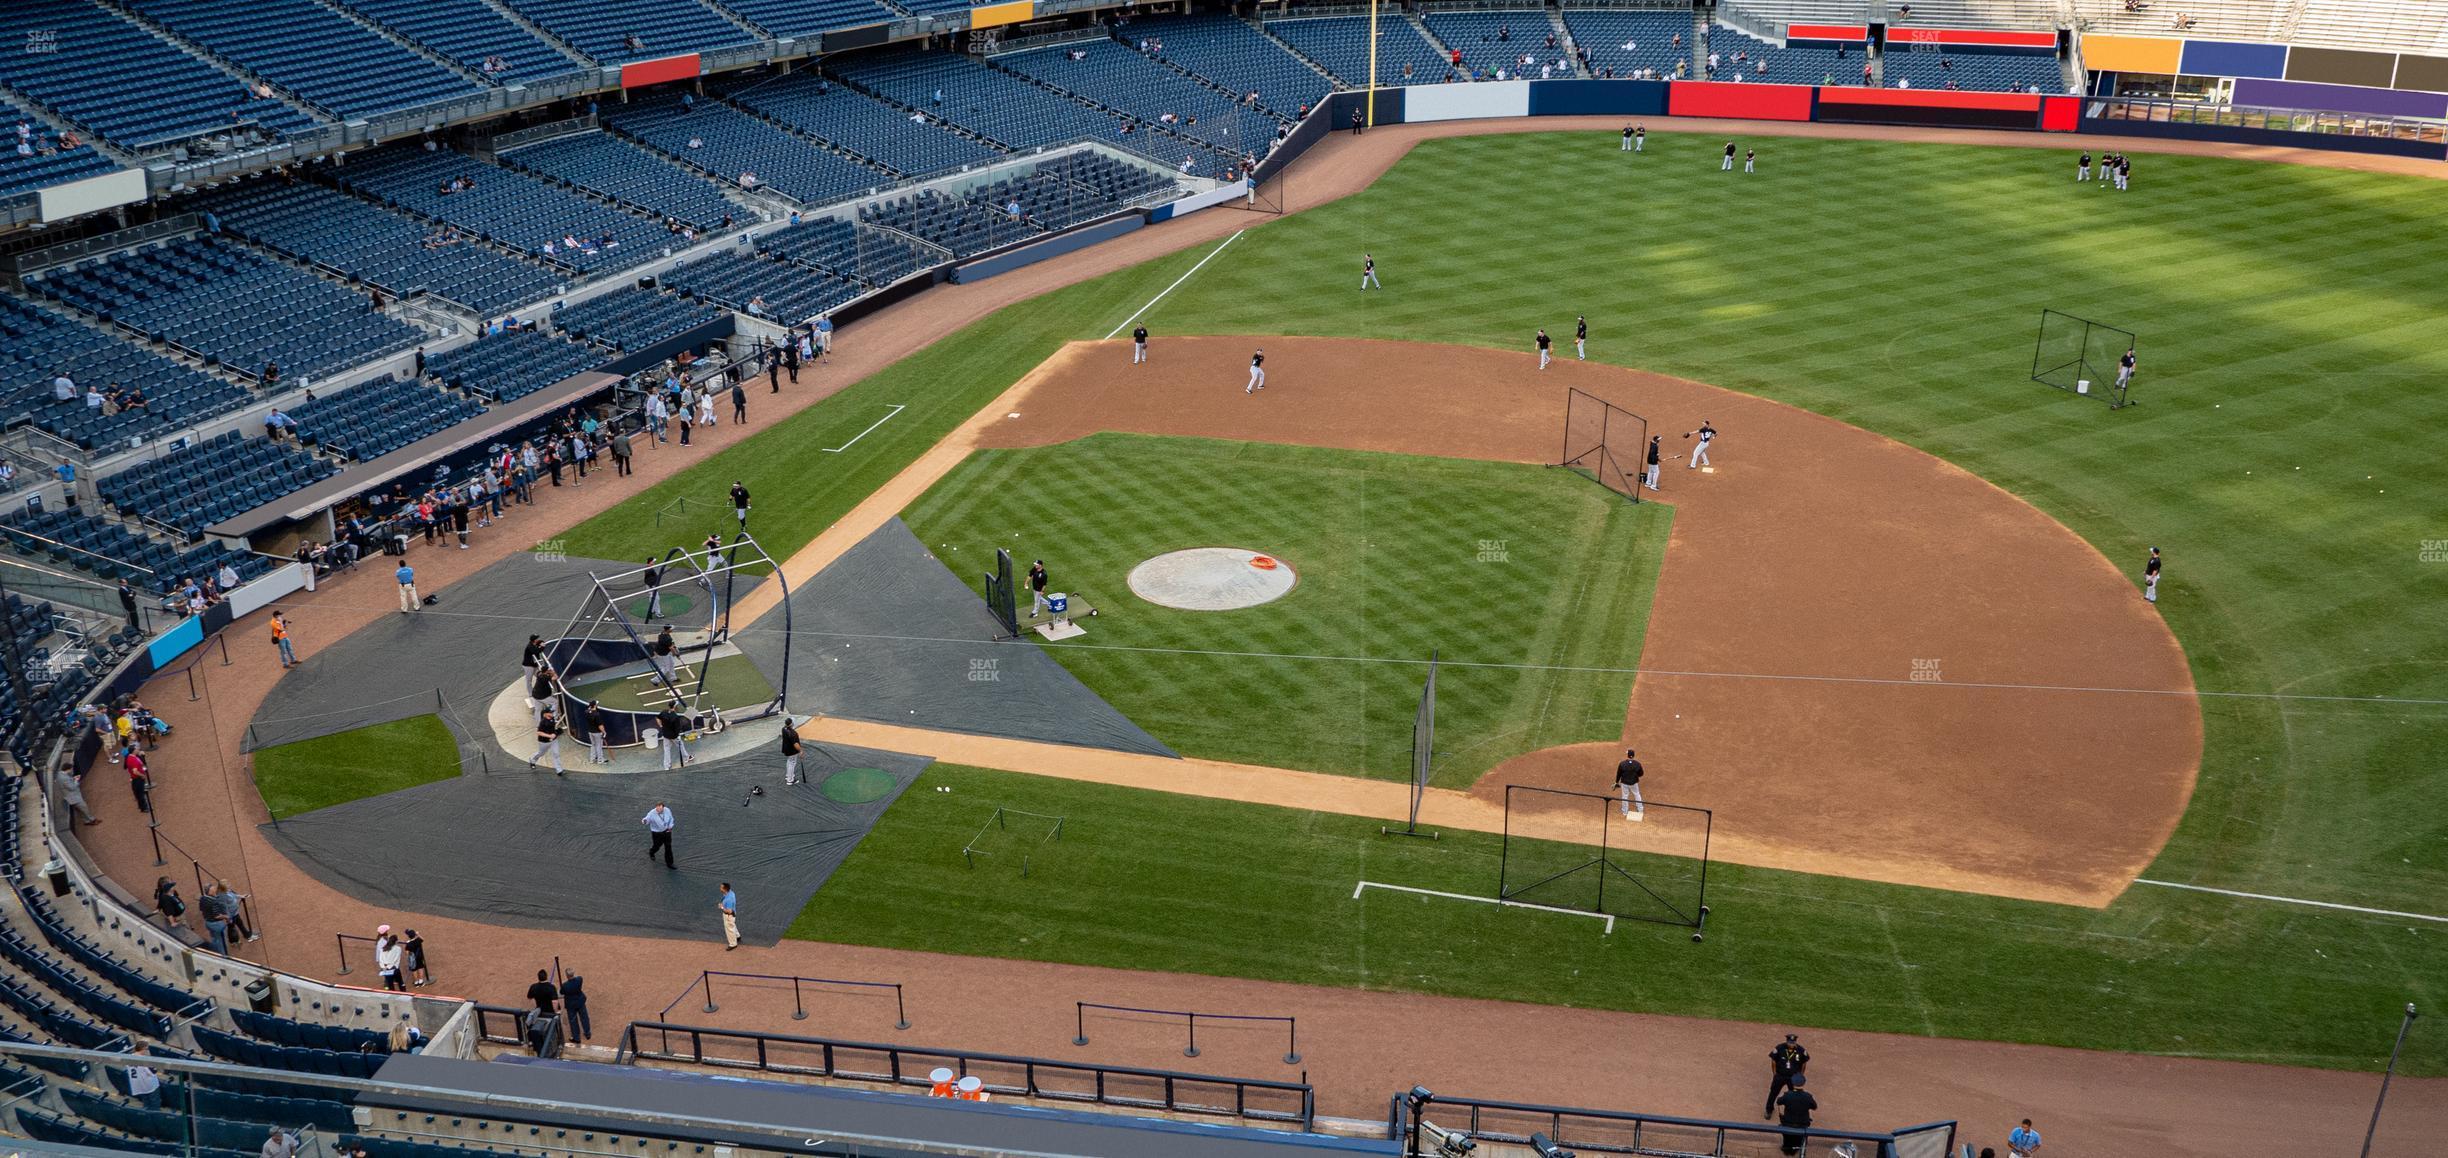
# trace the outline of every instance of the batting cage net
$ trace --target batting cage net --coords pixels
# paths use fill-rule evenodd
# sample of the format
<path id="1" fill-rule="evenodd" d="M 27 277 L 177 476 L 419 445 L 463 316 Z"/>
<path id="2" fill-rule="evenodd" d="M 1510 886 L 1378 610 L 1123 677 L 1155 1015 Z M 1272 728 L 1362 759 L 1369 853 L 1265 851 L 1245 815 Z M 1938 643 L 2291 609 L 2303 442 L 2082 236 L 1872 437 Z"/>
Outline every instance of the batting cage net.
<path id="1" fill-rule="evenodd" d="M 1645 468 L 1645 450 L 1648 437 L 1646 419 L 1579 389 L 1568 387 L 1562 456 L 1555 465 L 1567 467 L 1636 502 L 1641 501 L 1640 485 Z"/>
<path id="2" fill-rule="evenodd" d="M 1430 778 L 1434 743 L 1438 666 L 1437 653 L 1433 648 L 1416 713 L 1412 733 L 1410 769 L 1411 790 L 1407 824 L 1402 829 L 1380 828 L 1383 833 L 1434 837 L 1435 833 L 1423 832 L 1418 827 L 1420 810 Z"/>
<path id="3" fill-rule="evenodd" d="M 2032 379 L 2070 392 L 2104 398 L 2113 410 L 2127 405 L 2128 382 L 2118 381 L 2119 363 L 2124 354 L 2136 348 L 2136 336 L 2131 332 L 2063 312 L 2044 309 L 2035 346 Z"/>
<path id="4" fill-rule="evenodd" d="M 1016 590 L 1014 584 L 1014 561 L 1008 550 L 998 548 L 996 554 L 996 569 L 984 577 L 984 595 L 990 611 L 1002 626 L 1007 636 L 1016 637 L 1020 634 L 1016 608 Z"/>
<path id="5" fill-rule="evenodd" d="M 1693 928 L 1693 940 L 1701 940 L 1708 911 L 1705 896 L 1713 815 L 1709 809 L 1650 802 L 1635 807 L 1616 796 L 1514 784 L 1507 786 L 1498 896 L 1503 901 Z"/>

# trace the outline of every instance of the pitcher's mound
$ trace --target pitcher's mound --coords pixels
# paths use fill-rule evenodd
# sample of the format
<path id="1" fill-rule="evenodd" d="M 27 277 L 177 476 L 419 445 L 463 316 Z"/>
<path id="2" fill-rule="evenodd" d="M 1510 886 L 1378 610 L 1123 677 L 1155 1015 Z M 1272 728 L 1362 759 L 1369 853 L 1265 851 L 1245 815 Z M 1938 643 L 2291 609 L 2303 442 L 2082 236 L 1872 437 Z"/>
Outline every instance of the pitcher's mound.
<path id="1" fill-rule="evenodd" d="M 1180 609 L 1210 611 L 1232 610 L 1259 605 L 1283 597 L 1298 581 L 1292 567 L 1272 556 L 1238 548 L 1206 547 L 1173 552 L 1148 559 L 1132 569 L 1126 580 L 1133 593 L 1154 604 Z"/>

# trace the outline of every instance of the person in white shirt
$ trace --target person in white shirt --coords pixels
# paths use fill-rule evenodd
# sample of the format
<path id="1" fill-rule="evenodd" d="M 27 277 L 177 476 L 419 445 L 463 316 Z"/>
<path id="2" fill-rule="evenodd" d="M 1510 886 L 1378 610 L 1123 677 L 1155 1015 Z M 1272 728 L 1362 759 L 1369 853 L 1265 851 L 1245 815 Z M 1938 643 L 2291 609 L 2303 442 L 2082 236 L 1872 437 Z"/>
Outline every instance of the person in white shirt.
<path id="1" fill-rule="evenodd" d="M 386 990 L 405 991 L 402 967 L 404 952 L 402 944 L 395 936 L 385 933 L 378 939 L 375 952 L 378 973 Z"/>
<path id="2" fill-rule="evenodd" d="M 71 402 L 78 398 L 80 391 L 66 371 L 62 370 L 53 378 L 51 383 L 53 400 L 57 402 Z"/>
<path id="3" fill-rule="evenodd" d="M 139 1064 L 127 1067 L 126 1074 L 130 1094 L 149 1110 L 161 1109 L 160 1080 L 158 1073 L 149 1066 Z M 134 1050 L 137 1057 L 144 1057 L 150 1054 L 149 1046 L 139 1043 Z"/>

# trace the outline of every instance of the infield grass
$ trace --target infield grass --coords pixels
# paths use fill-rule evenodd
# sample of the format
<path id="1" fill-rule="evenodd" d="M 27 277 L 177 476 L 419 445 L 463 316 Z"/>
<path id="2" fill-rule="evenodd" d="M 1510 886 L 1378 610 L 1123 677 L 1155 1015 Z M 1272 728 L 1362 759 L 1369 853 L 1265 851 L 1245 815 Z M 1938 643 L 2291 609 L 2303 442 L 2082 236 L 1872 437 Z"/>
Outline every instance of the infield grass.
<path id="1" fill-rule="evenodd" d="M 903 517 L 940 558 L 985 558 L 999 545 L 1058 562 L 1057 584 L 1101 609 L 1084 638 L 1046 650 L 1132 720 L 1184 755 L 1398 779 L 1411 775 L 1411 729 L 1431 651 L 1441 658 L 1434 783 L 1463 788 L 1504 758 L 1543 747 L 1619 737 L 1672 511 L 1662 504 L 1632 504 L 1576 475 L 1535 466 L 1215 440 L 1103 434 L 1049 448 L 979 451 L 909 507 Z M 1125 576 L 1148 557 L 1197 546 L 1237 546 L 1281 557 L 1300 577 L 1288 595 L 1257 607 L 1222 612 L 1169 609 L 1132 596 Z"/>
<path id="2" fill-rule="evenodd" d="M 2448 599 L 2448 478 L 2436 449 L 2448 422 L 2448 182 L 2144 152 L 2127 194 L 2074 184 L 2072 151 L 1757 137 L 1762 173 L 1718 174 L 1714 139 L 1656 132 L 1640 158 L 1619 154 L 1613 134 L 1509 134 L 1425 141 L 1372 188 L 1343 202 L 1260 225 L 1146 315 L 1154 333 L 1288 333 L 1465 342 L 1526 351 L 1530 331 L 1590 315 L 1593 359 L 1695 378 L 1808 407 L 1934 452 L 2033 502 L 2118 561 L 2159 544 L 2170 558 L 2161 606 L 2204 690 L 2205 763 L 2188 811 L 2151 878 L 2448 916 Z M 2101 912 L 1822 878 L 1731 869 L 1702 968 L 1667 959 L 1610 993 L 1628 1008 L 2377 1069 L 2403 1003 L 2448 1000 L 2448 926 L 2140 887 Z M 1212 248 L 1205 246 L 1002 311 L 785 425 L 788 430 L 859 430 L 887 400 L 938 405 L 858 455 L 808 457 L 794 434 L 760 437 L 580 530 L 620 547 L 683 489 L 714 502 L 733 476 L 754 474 L 769 540 L 814 532 L 1067 338 L 1100 337 Z M 1176 872 L 1120 874 L 1088 900 L 1054 895 L 1027 947 L 1007 940 L 1000 899 L 945 887 L 930 909 L 852 864 L 819 897 L 808 930 L 832 938 L 1337 983 L 1356 981 L 1350 940 L 1216 935 L 1196 917 L 1127 919 L 1136 892 L 1218 887 L 1243 850 L 1185 839 Z M 2042 307 L 2095 318 L 2137 332 L 2143 368 L 2123 412 L 2027 381 Z M 1302 921 L 1299 875 L 1348 891 L 1324 853 L 1294 848 L 1281 875 L 1232 894 L 1232 905 Z M 1368 961 L 1387 985 L 1463 993 L 1488 984 L 1429 948 Z M 1216 805 L 1151 797 L 1144 824 L 1174 840 L 1200 835 Z M 2448 1037 L 2416 1032 L 2407 1069 L 2448 1074 Z M 1569 1002 L 1577 983 L 1534 971 L 1508 997 Z M 1352 291 L 1361 251 L 1375 253 L 1386 290 Z M 1456 941 L 1474 954 L 1506 951 L 1493 927 Z M 1257 731 L 1277 721 L 1226 702 L 1216 710 Z"/>
<path id="3" fill-rule="evenodd" d="M 459 775 L 461 768 L 458 743 L 438 715 L 428 714 L 256 750 L 252 755 L 255 782 L 272 818 L 278 820 L 358 799 L 374 797 Z"/>

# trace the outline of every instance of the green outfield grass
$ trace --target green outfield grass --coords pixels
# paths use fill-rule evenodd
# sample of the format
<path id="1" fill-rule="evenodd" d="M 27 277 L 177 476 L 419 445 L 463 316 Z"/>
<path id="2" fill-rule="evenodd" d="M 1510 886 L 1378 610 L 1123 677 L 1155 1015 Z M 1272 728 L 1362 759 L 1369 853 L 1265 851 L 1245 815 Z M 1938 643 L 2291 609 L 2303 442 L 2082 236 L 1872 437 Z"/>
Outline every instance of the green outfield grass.
<path id="1" fill-rule="evenodd" d="M 2003 1039 L 2287 1064 L 2375 1068 L 2385 1060 L 2402 1000 L 2436 986 L 2448 964 L 2448 930 L 2165 891 L 2128 899 L 2107 913 L 1730 865 L 1711 866 L 1707 942 L 1692 944 L 1687 928 L 1620 919 L 1603 937 L 1597 920 L 1375 890 L 1353 899 L 1358 880 L 1488 897 L 1496 890 L 1498 837 L 1449 830 L 1436 842 L 1383 837 L 1369 820 L 937 764 L 886 815 L 788 930 L 789 937 L 931 951 L 1944 1036 Z M 970 869 L 959 853 L 998 806 L 1064 817 L 1060 842 L 1032 844 L 1029 875 L 1018 872 L 1019 845 L 1044 835 L 1014 819 L 1009 839 Z M 2412 1073 L 2448 1073 L 2448 1037 L 2416 1033 L 2402 1066 Z"/>
<path id="2" fill-rule="evenodd" d="M 357 799 L 378 796 L 459 775 L 461 768 L 457 742 L 438 715 L 428 714 L 257 750 L 252 755 L 255 783 L 273 819 L 278 820 Z"/>
<path id="3" fill-rule="evenodd" d="M 1431 649 L 1442 659 L 1435 782 L 1463 788 L 1504 758 L 1546 746 L 1619 737 L 1672 508 L 1627 502 L 1579 476 L 1532 466 L 1247 443 L 1108 434 L 1054 447 L 976 453 L 904 513 L 916 534 L 948 560 L 955 546 L 978 558 L 1001 546 L 1056 562 L 1059 584 L 1102 610 L 1084 639 L 1049 648 L 1057 659 L 1131 719 L 1185 755 L 1396 778 L 1410 775 L 1411 727 Z M 1299 573 L 1298 586 L 1276 602 L 1229 612 L 1182 611 L 1140 601 L 1124 580 L 1135 564 L 1169 551 L 1217 544 L 1277 554 Z"/>
<path id="4" fill-rule="evenodd" d="M 1922 447 L 2026 497 L 2120 562 L 2162 545 L 2171 560 L 2161 605 L 2205 690 L 2206 759 L 2192 805 L 2152 878 L 2423 913 L 2448 911 L 2448 667 L 2434 654 L 2448 624 L 2448 478 L 2434 448 L 2447 422 L 2448 182 L 2144 153 L 2129 194 L 2074 185 L 2071 152 L 1760 137 L 1761 174 L 1717 174 L 1713 140 L 1657 132 L 1643 157 L 1620 155 L 1613 134 L 1522 134 L 1426 141 L 1363 195 L 1256 227 L 1146 315 L 1154 333 L 1294 333 L 1468 342 L 1526 351 L 1531 331 L 1590 315 L 1594 359 L 1693 377 L 1814 409 Z M 2346 1066 L 2376 1066 L 2402 1002 L 2448 998 L 2443 926 L 2141 887 L 2100 913 L 1782 874 L 1742 874 L 1724 897 L 1708 952 L 1742 955 L 1687 975 L 1633 976 L 1615 996 L 1642 1008 Z M 768 536 L 810 535 L 1065 339 L 1102 336 L 1211 249 L 1205 246 L 1002 311 L 758 440 L 581 529 L 621 548 L 678 492 L 717 500 L 733 476 L 753 476 Z M 808 930 L 828 936 L 1348 983 L 1359 966 L 1350 937 L 1209 939 L 1198 917 L 1100 925 L 1118 889 L 1045 919 L 1052 939 L 998 950 L 994 900 L 950 888 L 922 918 L 871 899 L 882 887 L 853 874 L 821 896 Z M 2027 380 L 2042 307 L 2094 317 L 2140 334 L 2139 405 L 2118 413 Z M 914 408 L 849 456 L 809 455 L 822 433 L 864 427 L 885 400 Z M 1220 806 L 1176 800 L 1150 808 L 1150 826 L 1181 839 Z M 1388 973 L 1381 983 L 1462 991 L 1493 983 L 1414 963 L 1421 982 Z M 1511 998 L 1574 1000 L 1569 981 L 1508 986 Z M 2448 1072 L 2438 1038 L 2416 1034 L 2418 1072 Z M 1353 291 L 1361 251 L 1374 252 L 1387 289 Z M 1819 974 L 1781 964 L 1843 947 L 1859 951 Z M 1234 900 L 1263 914 L 1273 896 L 1263 889 Z M 1465 957 L 1505 950 L 1461 941 Z"/>

